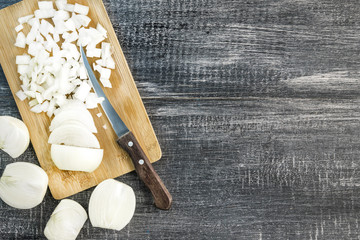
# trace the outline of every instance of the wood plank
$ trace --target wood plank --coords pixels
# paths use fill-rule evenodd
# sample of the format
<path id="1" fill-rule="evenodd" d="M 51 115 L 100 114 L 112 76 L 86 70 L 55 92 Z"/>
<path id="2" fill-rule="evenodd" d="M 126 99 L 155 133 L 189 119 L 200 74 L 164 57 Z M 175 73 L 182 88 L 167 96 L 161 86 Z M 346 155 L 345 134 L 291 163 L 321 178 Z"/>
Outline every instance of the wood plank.
<path id="1" fill-rule="evenodd" d="M 359 44 L 360 6 L 357 0 L 341 1 L 280 0 L 276 1 L 254 0 L 193 0 L 189 1 L 103 0 L 129 64 L 163 150 L 163 159 L 154 164 L 175 199 L 172 211 L 164 213 L 151 206 L 152 198 L 133 172 L 117 178 L 133 187 L 137 198 L 136 214 L 127 227 L 120 232 L 94 228 L 87 222 L 77 239 L 280 239 L 357 239 L 360 233 L 358 203 L 360 198 L 359 183 L 359 132 L 358 128 L 359 108 Z M 42 205 L 30 211 L 17 211 L 0 202 L 0 233 L 7 239 L 42 239 L 46 221 L 58 202 L 48 194 Z M 1 99 L 10 95 L 5 79 L 0 73 L 0 111 L 19 117 L 14 102 Z M 92 188 L 72 197 L 86 208 Z M 19 159 L 36 162 L 31 148 Z M 14 161 L 2 153 L 0 169 Z M 5 5 L 16 0 L 0 0 L 0 4 Z"/>
<path id="2" fill-rule="evenodd" d="M 49 131 L 50 120 L 45 113 L 37 114 L 31 112 L 27 100 L 21 102 L 18 98 L 14 96 L 21 115 L 25 123 L 29 128 L 31 140 L 41 166 L 47 173 L 49 177 L 49 187 L 55 199 L 64 198 L 91 187 L 108 178 L 114 178 L 133 170 L 133 166 L 124 150 L 120 149 L 116 143 L 117 138 L 108 120 L 104 117 L 98 118 L 95 113 L 101 112 L 105 115 L 102 109 L 97 109 L 91 110 L 98 132 L 96 135 L 100 142 L 101 146 L 104 150 L 104 155 L 102 163 L 93 173 L 76 172 L 59 170 L 54 164 L 51 159 L 50 152 L 50 146 L 47 142 Z M 89 17 L 93 20 L 90 26 L 95 27 L 97 23 L 101 23 L 108 32 L 108 38 L 114 49 L 114 59 L 116 63 L 116 70 L 112 71 L 112 75 L 111 79 L 113 88 L 104 90 L 110 101 L 129 129 L 133 131 L 151 162 L 159 160 L 161 156 L 161 150 L 142 102 L 120 46 L 105 9 L 101 0 L 93 0 L 91 1 L 76 1 L 79 3 L 88 4 L 90 8 Z M 1 30 L 0 39 L 0 50 L 1 64 L 13 94 L 17 92 L 20 88 L 20 81 L 16 70 L 15 59 L 16 55 L 22 54 L 24 50 L 14 47 L 16 36 L 14 28 L 17 24 L 17 18 L 33 13 L 37 6 L 37 0 L 25 0 L 7 8 L 0 10 L 0 22 L 8 22 L 0 26 Z M 102 127 L 105 123 L 108 127 L 106 130 Z"/>

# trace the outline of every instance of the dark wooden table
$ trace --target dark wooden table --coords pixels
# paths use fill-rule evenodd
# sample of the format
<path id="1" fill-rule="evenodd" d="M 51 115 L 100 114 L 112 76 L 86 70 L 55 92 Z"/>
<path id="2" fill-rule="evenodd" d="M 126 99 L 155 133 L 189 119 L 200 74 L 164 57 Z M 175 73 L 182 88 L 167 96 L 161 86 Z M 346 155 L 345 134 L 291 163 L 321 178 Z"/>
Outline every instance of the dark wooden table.
<path id="1" fill-rule="evenodd" d="M 360 3 L 356 0 L 193 0 L 189 1 L 171 0 L 104 0 L 107 9 L 162 147 L 163 159 L 154 165 L 173 195 L 174 203 L 171 211 L 160 211 L 153 206 L 151 195 L 133 172 L 117 179 L 134 187 L 137 198 L 135 217 L 126 228 L 119 232 L 93 228 L 88 220 L 77 239 L 358 239 L 360 232 L 359 222 L 360 214 L 360 98 Z M 42 239 L 45 225 L 57 203 L 48 192 L 42 204 L 32 210 L 16 210 L 0 201 L 0 239 Z M 0 76 L 0 114 L 20 117 L 2 70 Z M 71 197 L 86 208 L 93 188 Z M 18 160 L 38 163 L 31 146 Z M 0 174 L 7 164 L 14 162 L 7 154 L 0 152 Z M 16 2 L 15 0 L 0 0 L 0 9 Z"/>

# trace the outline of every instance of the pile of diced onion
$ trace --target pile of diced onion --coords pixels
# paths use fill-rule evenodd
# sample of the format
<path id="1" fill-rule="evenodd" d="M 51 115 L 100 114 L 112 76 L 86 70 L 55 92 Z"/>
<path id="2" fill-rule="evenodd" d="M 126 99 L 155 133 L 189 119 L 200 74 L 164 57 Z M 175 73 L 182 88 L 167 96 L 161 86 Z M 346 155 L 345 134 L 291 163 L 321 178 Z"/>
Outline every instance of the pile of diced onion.
<path id="1" fill-rule="evenodd" d="M 112 87 L 110 80 L 111 70 L 115 68 L 115 63 L 112 57 L 112 51 L 110 43 L 103 42 L 107 37 L 107 30 L 98 22 L 96 28 L 88 27 L 91 20 L 88 16 L 89 8 L 90 7 L 78 4 L 68 4 L 66 0 L 57 0 L 55 3 L 57 9 L 55 9 L 52 1 L 41 1 L 38 3 L 39 9 L 34 12 L 34 15 L 25 16 L 18 19 L 19 24 L 15 29 L 18 33 L 16 40 L 15 46 L 24 49 L 26 53 L 16 56 L 17 71 L 20 75 L 20 80 L 22 81 L 21 90 L 15 94 L 22 100 L 28 98 L 31 111 L 37 113 L 46 112 L 50 118 L 57 109 L 64 105 L 71 99 L 75 99 L 84 103 L 88 109 L 96 108 L 98 103 L 102 101 L 93 91 L 91 93 L 92 85 L 89 79 L 79 51 L 80 46 L 84 46 L 87 57 L 92 58 L 98 58 L 93 65 L 94 70 L 100 72 L 100 81 L 104 87 Z M 26 24 L 31 27 L 29 32 L 26 36 L 22 31 Z"/>

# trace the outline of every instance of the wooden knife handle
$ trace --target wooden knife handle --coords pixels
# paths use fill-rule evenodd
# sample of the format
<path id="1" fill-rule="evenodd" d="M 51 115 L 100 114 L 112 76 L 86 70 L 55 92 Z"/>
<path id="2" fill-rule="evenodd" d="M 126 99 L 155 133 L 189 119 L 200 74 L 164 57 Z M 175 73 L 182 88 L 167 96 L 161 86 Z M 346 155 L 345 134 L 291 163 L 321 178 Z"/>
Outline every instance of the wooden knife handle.
<path id="1" fill-rule="evenodd" d="M 172 201 L 172 197 L 164 184 L 154 169 L 132 132 L 131 131 L 118 138 L 117 142 L 123 149 L 127 151 L 131 158 L 138 176 L 142 180 L 152 193 L 156 207 L 160 209 L 167 210 L 171 207 Z"/>

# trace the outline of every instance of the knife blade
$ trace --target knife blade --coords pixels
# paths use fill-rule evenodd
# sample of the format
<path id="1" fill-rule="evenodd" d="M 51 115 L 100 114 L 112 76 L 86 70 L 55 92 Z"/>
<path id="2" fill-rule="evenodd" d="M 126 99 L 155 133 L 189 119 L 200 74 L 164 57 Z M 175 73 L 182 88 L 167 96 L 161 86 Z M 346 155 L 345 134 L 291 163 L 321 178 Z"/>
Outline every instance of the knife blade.
<path id="1" fill-rule="evenodd" d="M 97 95 L 104 98 L 101 105 L 115 132 L 118 138 L 116 141 L 129 155 L 139 177 L 149 189 L 153 196 L 155 205 L 160 209 L 167 210 L 171 207 L 172 201 L 172 197 L 161 179 L 158 175 L 132 132 L 128 128 L 116 112 L 103 91 L 89 63 L 82 47 L 80 46 L 81 55 L 90 80 Z"/>

